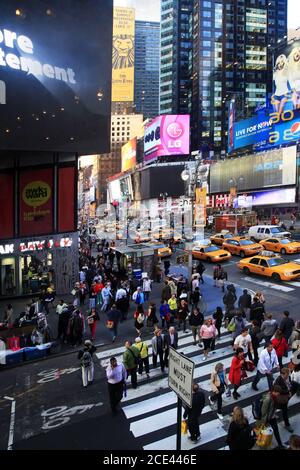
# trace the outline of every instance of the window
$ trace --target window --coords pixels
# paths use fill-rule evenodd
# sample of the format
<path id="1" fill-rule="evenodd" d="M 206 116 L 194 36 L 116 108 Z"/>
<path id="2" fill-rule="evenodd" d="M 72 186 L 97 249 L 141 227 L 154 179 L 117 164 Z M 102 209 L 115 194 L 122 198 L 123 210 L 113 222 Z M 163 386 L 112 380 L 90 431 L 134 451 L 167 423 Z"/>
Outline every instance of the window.
<path id="1" fill-rule="evenodd" d="M 260 259 L 258 258 L 254 258 L 248 263 L 254 265 L 259 265 L 259 263 Z"/>
<path id="2" fill-rule="evenodd" d="M 268 264 L 266 260 L 262 259 L 260 261 L 260 266 L 264 267 L 268 267 Z"/>

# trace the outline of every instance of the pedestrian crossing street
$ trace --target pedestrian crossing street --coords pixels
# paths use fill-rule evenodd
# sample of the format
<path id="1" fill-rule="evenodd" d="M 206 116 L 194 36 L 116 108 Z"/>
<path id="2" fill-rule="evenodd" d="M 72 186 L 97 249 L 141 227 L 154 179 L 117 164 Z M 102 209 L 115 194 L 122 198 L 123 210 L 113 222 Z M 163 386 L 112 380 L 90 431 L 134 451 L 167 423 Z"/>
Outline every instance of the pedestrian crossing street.
<path id="1" fill-rule="evenodd" d="M 130 423 L 130 430 L 144 450 L 176 450 L 176 442 L 177 395 L 168 388 L 168 379 L 167 374 L 162 374 L 160 368 L 152 369 L 150 364 L 150 380 L 146 379 L 145 372 L 142 376 L 138 375 L 138 387 L 134 391 L 128 383 L 127 396 L 123 398 L 122 403 L 123 412 Z M 243 408 L 250 423 L 255 423 L 250 409 L 254 398 L 259 396 L 268 389 L 266 379 L 261 379 L 258 385 L 259 391 L 254 391 L 251 387 L 252 377 L 256 374 L 256 370 L 252 372 L 247 372 L 248 377 L 243 381 L 243 385 L 238 390 L 241 396 L 238 400 L 223 395 L 223 407 L 224 419 L 220 420 L 217 416 L 215 409 L 210 406 L 206 405 L 202 412 L 200 423 L 201 440 L 194 445 L 186 436 L 182 436 L 182 450 L 226 449 L 225 441 L 233 407 L 237 404 Z M 179 331 L 179 346 L 178 351 L 186 355 L 195 362 L 195 368 L 194 379 L 207 396 L 211 390 L 210 383 L 210 376 L 217 362 L 222 362 L 226 368 L 228 374 L 233 355 L 231 344 L 231 335 L 223 328 L 221 338 L 216 343 L 216 350 L 210 354 L 208 359 L 204 362 L 202 351 L 197 345 L 193 345 L 193 338 L 191 332 L 185 333 Z M 290 422 L 296 433 L 300 434 L 300 426 L 298 415 L 300 411 L 300 397 L 293 396 L 289 403 L 289 410 Z M 104 368 L 108 365 L 110 356 L 115 356 L 121 363 L 124 347 L 118 347 L 113 349 L 96 353 L 97 357 Z M 287 442 L 290 435 L 280 422 L 279 428 L 283 443 Z M 151 345 L 149 349 L 150 363 L 152 365 Z M 291 352 L 288 358 L 284 358 L 284 363 L 289 363 Z M 276 440 L 272 439 L 275 448 L 277 445 Z M 144 342 L 150 345 L 152 341 L 148 340 Z"/>

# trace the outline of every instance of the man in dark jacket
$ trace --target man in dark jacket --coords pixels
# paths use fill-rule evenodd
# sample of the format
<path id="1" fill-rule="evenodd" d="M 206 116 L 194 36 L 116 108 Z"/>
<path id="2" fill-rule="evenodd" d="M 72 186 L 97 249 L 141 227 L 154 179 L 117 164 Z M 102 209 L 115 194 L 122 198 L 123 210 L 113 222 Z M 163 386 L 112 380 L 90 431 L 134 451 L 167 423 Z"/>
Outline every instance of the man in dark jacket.
<path id="1" fill-rule="evenodd" d="M 200 439 L 200 432 L 199 419 L 203 409 L 205 405 L 205 396 L 203 392 L 199 390 L 198 384 L 193 384 L 193 389 L 192 408 L 186 407 L 183 417 L 185 419 L 187 419 L 188 429 L 190 433 L 190 439 L 193 443 L 197 443 Z"/>
<path id="2" fill-rule="evenodd" d="M 226 314 L 230 313 L 234 308 L 234 305 L 237 299 L 237 297 L 234 291 L 227 286 L 227 291 L 223 297 L 223 302 L 226 308 Z"/>
<path id="3" fill-rule="evenodd" d="M 253 302 L 250 308 L 250 321 L 256 320 L 258 324 L 259 328 L 260 328 L 262 323 L 264 320 L 264 316 L 265 310 L 264 306 L 259 300 L 257 297 L 254 297 Z"/>
<path id="4" fill-rule="evenodd" d="M 244 288 L 243 293 L 239 298 L 238 302 L 238 306 L 242 309 L 243 313 L 246 317 L 249 315 L 251 306 L 252 299 L 250 294 L 248 292 L 246 288 L 245 290 Z"/>
<path id="5" fill-rule="evenodd" d="M 168 301 L 171 297 L 171 288 L 168 283 L 166 280 L 164 286 L 162 290 L 161 299 L 162 301 L 166 300 L 168 303 Z"/>
<path id="6" fill-rule="evenodd" d="M 295 323 L 293 319 L 289 317 L 289 311 L 284 311 L 283 313 L 283 317 L 280 323 L 279 329 L 281 330 L 287 342 L 288 342 L 289 339 L 292 333 Z"/>
<path id="7" fill-rule="evenodd" d="M 123 354 L 123 363 L 125 368 L 127 372 L 127 376 L 131 375 L 131 380 L 132 388 L 135 389 L 137 388 L 137 369 L 139 354 L 139 350 L 138 352 L 137 348 L 133 347 L 131 341 L 126 341 L 125 344 L 125 348 L 126 348 Z"/>
<path id="8" fill-rule="evenodd" d="M 107 316 L 108 321 L 112 321 L 113 322 L 113 326 L 110 330 L 112 334 L 112 341 L 114 342 L 117 336 L 117 332 L 118 324 L 120 320 L 121 316 L 121 313 L 119 309 L 118 311 L 116 304 L 113 304 L 111 309 L 108 311 Z"/>
<path id="9" fill-rule="evenodd" d="M 176 327 L 170 327 L 167 333 L 164 335 L 165 339 L 165 347 L 164 362 L 166 367 L 168 367 L 168 360 L 170 347 L 172 347 L 175 349 L 179 348 L 178 347 L 178 334 L 175 328 Z"/>
<path id="10" fill-rule="evenodd" d="M 261 411 L 262 416 L 261 421 L 262 424 L 271 426 L 274 432 L 275 439 L 276 439 L 278 444 L 278 448 L 283 449 L 284 447 L 280 435 L 279 431 L 275 412 L 278 406 L 277 402 L 277 398 L 281 395 L 281 389 L 279 385 L 274 385 L 271 391 L 264 396 Z"/>

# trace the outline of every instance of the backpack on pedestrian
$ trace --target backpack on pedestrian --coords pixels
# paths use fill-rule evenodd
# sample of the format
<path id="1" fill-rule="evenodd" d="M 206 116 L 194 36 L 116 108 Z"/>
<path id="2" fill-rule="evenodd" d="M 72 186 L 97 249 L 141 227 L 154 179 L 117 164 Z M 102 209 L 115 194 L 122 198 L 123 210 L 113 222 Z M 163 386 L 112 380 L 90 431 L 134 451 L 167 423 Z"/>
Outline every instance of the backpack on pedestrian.
<path id="1" fill-rule="evenodd" d="M 92 357 L 89 351 L 84 351 L 83 355 L 81 359 L 81 363 L 82 367 L 87 368 L 91 366 L 92 362 Z"/>

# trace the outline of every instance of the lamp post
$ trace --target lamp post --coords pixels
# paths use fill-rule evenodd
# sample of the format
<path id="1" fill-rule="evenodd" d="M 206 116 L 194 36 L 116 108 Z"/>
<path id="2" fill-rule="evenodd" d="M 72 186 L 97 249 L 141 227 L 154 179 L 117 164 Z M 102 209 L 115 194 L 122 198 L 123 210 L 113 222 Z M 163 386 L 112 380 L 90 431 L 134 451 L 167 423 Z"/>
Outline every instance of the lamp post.
<path id="1" fill-rule="evenodd" d="M 185 247 L 188 252 L 188 276 L 190 281 L 192 274 L 192 266 L 193 262 L 192 253 L 194 234 L 196 228 L 195 224 L 194 211 L 196 208 L 196 188 L 202 188 L 203 183 L 206 182 L 207 174 L 208 172 L 207 165 L 203 165 L 201 162 L 201 155 L 200 153 L 194 157 L 196 162 L 194 173 L 189 165 L 186 167 L 181 174 L 181 179 L 188 184 L 187 193 L 190 198 L 191 196 L 191 206 L 192 210 L 191 217 L 191 228 L 192 230 L 191 237 L 187 238 L 185 236 Z M 202 234 L 202 238 L 204 238 L 204 228 L 203 226 Z"/>
<path id="2" fill-rule="evenodd" d="M 162 198 L 163 204 L 163 211 L 167 212 L 166 211 L 166 209 L 165 205 L 168 195 L 169 194 L 165 192 L 160 194 L 159 196 L 161 200 Z M 159 211 L 160 224 L 159 233 L 159 238 L 161 241 L 162 237 L 162 218 L 161 211 Z"/>

